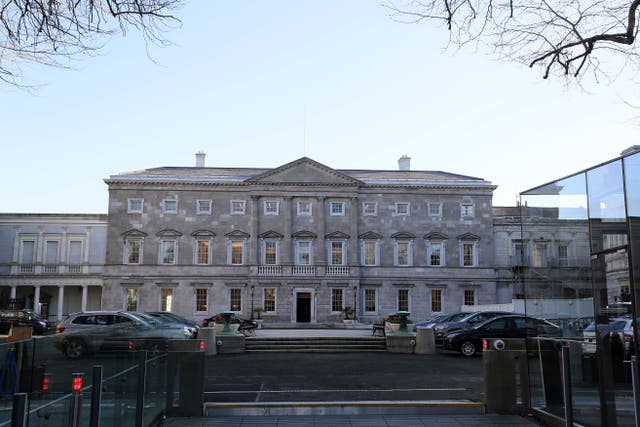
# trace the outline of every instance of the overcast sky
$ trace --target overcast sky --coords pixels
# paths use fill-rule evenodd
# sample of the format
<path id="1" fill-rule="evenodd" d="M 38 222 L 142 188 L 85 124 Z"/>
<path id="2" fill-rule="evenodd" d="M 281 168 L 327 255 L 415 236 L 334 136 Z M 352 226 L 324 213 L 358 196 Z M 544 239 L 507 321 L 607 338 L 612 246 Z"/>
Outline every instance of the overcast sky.
<path id="1" fill-rule="evenodd" d="M 538 72 L 519 65 L 499 62 L 479 51 L 445 51 L 447 31 L 427 24 L 411 25 L 394 22 L 376 0 L 187 1 L 180 13 L 182 27 L 167 34 L 175 46 L 149 49 L 154 61 L 149 60 L 144 42 L 133 31 L 108 41 L 102 55 L 77 62 L 75 71 L 25 67 L 28 83 L 47 83 L 34 93 L 5 86 L 0 87 L 2 155 L 0 212 L 63 213 L 107 213 L 108 194 L 103 179 L 120 172 L 162 166 L 195 166 L 195 151 L 206 151 L 209 166 L 234 167 L 277 167 L 306 155 L 330 167 L 340 169 L 396 169 L 399 156 L 411 156 L 413 170 L 438 170 L 484 178 L 499 186 L 494 195 L 494 205 L 514 205 L 517 193 L 618 156 L 623 149 L 640 142 L 637 137 L 640 113 L 622 102 L 636 99 L 636 86 L 590 84 L 588 92 L 565 87 L 562 81 L 543 81 Z"/>

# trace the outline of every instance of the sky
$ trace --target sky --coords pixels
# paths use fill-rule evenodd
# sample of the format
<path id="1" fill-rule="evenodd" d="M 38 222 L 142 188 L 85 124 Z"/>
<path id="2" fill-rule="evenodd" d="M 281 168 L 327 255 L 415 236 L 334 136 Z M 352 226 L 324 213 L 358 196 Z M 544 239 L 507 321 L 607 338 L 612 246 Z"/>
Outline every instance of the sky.
<path id="1" fill-rule="evenodd" d="M 182 26 L 165 34 L 174 44 L 168 47 L 147 46 L 135 30 L 108 39 L 100 55 L 76 61 L 72 70 L 25 65 L 26 83 L 43 85 L 32 92 L 0 85 L 0 213 L 107 213 L 108 191 L 103 179 L 122 172 L 162 166 L 195 166 L 195 152 L 206 151 L 208 167 L 277 167 L 305 156 L 336 169 L 398 169 L 397 159 L 408 154 L 412 170 L 437 170 L 483 178 L 498 186 L 493 200 L 494 206 L 513 206 L 520 192 L 617 157 L 624 148 L 639 143 L 640 112 L 624 102 L 632 102 L 638 88 L 621 79 L 614 85 L 592 83 L 584 90 L 557 80 L 542 80 L 539 72 L 521 65 L 497 61 L 481 49 L 446 50 L 447 30 L 432 24 L 403 24 L 393 19 L 377 0 L 287 0 L 205 1 L 187 0 L 178 14 Z"/>

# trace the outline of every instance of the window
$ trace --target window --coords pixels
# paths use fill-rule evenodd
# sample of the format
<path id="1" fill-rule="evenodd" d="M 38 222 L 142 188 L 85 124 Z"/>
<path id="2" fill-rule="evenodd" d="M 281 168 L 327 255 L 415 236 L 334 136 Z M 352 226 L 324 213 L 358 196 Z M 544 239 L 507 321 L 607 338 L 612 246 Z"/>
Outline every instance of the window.
<path id="1" fill-rule="evenodd" d="M 163 311 L 171 312 L 173 307 L 173 288 L 162 288 L 161 291 L 161 305 L 160 310 Z"/>
<path id="2" fill-rule="evenodd" d="M 26 241 L 22 241 L 21 250 L 20 263 L 28 265 L 33 264 L 34 260 L 35 250 L 35 241 L 28 240 Z"/>
<path id="3" fill-rule="evenodd" d="M 476 265 L 475 243 L 471 242 L 463 242 L 461 246 L 462 254 L 462 266 L 468 267 Z"/>
<path id="4" fill-rule="evenodd" d="M 444 258 L 444 242 L 439 241 L 427 242 L 427 266 L 441 266 L 445 265 Z"/>
<path id="5" fill-rule="evenodd" d="M 408 216 L 410 213 L 410 204 L 408 203 L 396 203 L 395 206 L 395 214 L 397 215 L 404 216 Z"/>
<path id="6" fill-rule="evenodd" d="M 374 240 L 363 240 L 363 264 L 366 266 L 374 266 L 378 265 L 377 258 L 378 260 L 378 242 Z"/>
<path id="7" fill-rule="evenodd" d="M 68 264 L 71 266 L 76 266 L 82 264 L 82 245 L 83 247 L 82 241 L 74 240 L 69 242 L 68 255 Z"/>
<path id="8" fill-rule="evenodd" d="M 276 306 L 276 297 L 275 288 L 265 288 L 263 295 L 263 308 L 264 312 L 275 312 Z"/>
<path id="9" fill-rule="evenodd" d="M 124 258 L 124 264 L 142 264 L 142 240 L 138 239 L 126 239 L 125 243 Z"/>
<path id="10" fill-rule="evenodd" d="M 330 265 L 345 265 L 345 242 L 341 242 L 331 241 L 330 244 Z"/>
<path id="11" fill-rule="evenodd" d="M 53 265 L 58 263 L 59 243 L 58 241 L 46 241 L 45 246 L 44 263 L 47 265 Z"/>
<path id="12" fill-rule="evenodd" d="M 203 215 L 212 213 L 212 201 L 210 200 L 197 200 L 196 203 L 196 208 L 197 214 Z"/>
<path id="13" fill-rule="evenodd" d="M 278 243 L 275 241 L 264 241 L 264 254 L 263 265 L 278 265 Z"/>
<path id="14" fill-rule="evenodd" d="M 365 289 L 365 295 L 364 293 L 365 301 L 364 305 L 365 307 L 365 312 L 370 313 L 375 313 L 377 310 L 377 305 L 376 290 L 374 289 Z"/>
<path id="15" fill-rule="evenodd" d="M 239 312 L 242 310 L 242 293 L 240 288 L 232 288 L 234 289 L 230 289 L 230 311 Z"/>
<path id="16" fill-rule="evenodd" d="M 267 215 L 278 215 L 279 209 L 279 203 L 276 201 L 265 201 L 264 204 L 264 214 Z"/>
<path id="17" fill-rule="evenodd" d="M 143 211 L 143 199 L 128 199 L 128 213 L 142 213 Z"/>
<path id="18" fill-rule="evenodd" d="M 431 311 L 434 312 L 442 312 L 442 290 L 440 289 L 432 289 L 431 292 Z"/>
<path id="19" fill-rule="evenodd" d="M 163 200 L 163 212 L 166 213 L 177 213 L 177 200 Z"/>
<path id="20" fill-rule="evenodd" d="M 245 213 L 245 201 L 239 200 L 232 200 L 230 203 L 230 210 L 232 215 L 244 215 Z"/>
<path id="21" fill-rule="evenodd" d="M 297 215 L 301 216 L 305 215 L 308 216 L 312 215 L 312 207 L 311 202 L 307 201 L 299 201 L 297 204 Z"/>
<path id="22" fill-rule="evenodd" d="M 343 202 L 331 202 L 330 205 L 330 215 L 333 216 L 344 216 L 345 214 L 345 203 Z"/>
<path id="23" fill-rule="evenodd" d="M 408 241 L 396 241 L 395 252 L 395 266 L 411 266 L 411 243 Z"/>
<path id="24" fill-rule="evenodd" d="M 475 296 L 475 290 L 464 290 L 464 302 L 463 300 L 464 305 L 469 305 L 467 306 L 476 305 Z"/>
<path id="25" fill-rule="evenodd" d="M 533 267 L 547 267 L 547 244 L 536 244 L 533 249 L 532 264 Z"/>
<path id="26" fill-rule="evenodd" d="M 230 260 L 232 265 L 243 265 L 244 261 L 244 241 L 235 240 L 231 242 L 231 253 Z"/>
<path id="27" fill-rule="evenodd" d="M 135 288 L 127 288 L 126 290 L 125 301 L 125 310 L 128 311 L 138 311 L 138 290 Z"/>
<path id="28" fill-rule="evenodd" d="M 208 288 L 195 288 L 195 312 L 208 312 Z"/>
<path id="29" fill-rule="evenodd" d="M 558 266 L 563 267 L 567 267 L 568 265 L 568 246 L 563 244 L 562 244 L 558 246 Z"/>
<path id="30" fill-rule="evenodd" d="M 409 311 L 409 290 L 407 289 L 399 289 L 398 292 L 398 311 Z"/>
<path id="31" fill-rule="evenodd" d="M 307 241 L 297 241 L 296 244 L 296 265 L 311 265 L 311 242 Z"/>
<path id="32" fill-rule="evenodd" d="M 474 215 L 474 207 L 473 203 L 469 202 L 463 202 L 461 205 L 461 217 L 473 217 Z"/>
<path id="33" fill-rule="evenodd" d="M 440 203 L 428 203 L 428 215 L 431 217 L 441 217 L 442 215 L 442 204 Z"/>
<path id="34" fill-rule="evenodd" d="M 176 242 L 175 240 L 162 240 L 160 248 L 160 264 L 175 264 Z"/>
<path id="35" fill-rule="evenodd" d="M 363 202 L 363 215 L 368 216 L 376 216 L 377 214 L 377 203 L 373 202 Z"/>
<path id="36" fill-rule="evenodd" d="M 343 302 L 343 289 L 337 288 L 333 288 L 332 290 L 331 309 L 332 312 L 340 312 L 342 311 L 344 307 Z"/>
<path id="37" fill-rule="evenodd" d="M 199 265 L 206 265 L 210 264 L 210 241 L 206 240 L 197 240 L 196 243 L 196 263 Z"/>

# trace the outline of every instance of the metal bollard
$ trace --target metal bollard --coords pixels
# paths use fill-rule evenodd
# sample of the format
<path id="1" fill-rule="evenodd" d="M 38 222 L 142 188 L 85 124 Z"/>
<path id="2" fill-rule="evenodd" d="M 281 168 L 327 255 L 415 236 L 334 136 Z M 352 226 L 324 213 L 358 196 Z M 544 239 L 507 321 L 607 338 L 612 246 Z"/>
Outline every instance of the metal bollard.
<path id="1" fill-rule="evenodd" d="M 100 423 L 100 410 L 102 397 L 103 375 L 103 367 L 99 365 L 93 366 L 92 385 L 91 402 L 90 423 L 90 427 L 99 427 Z"/>
<path id="2" fill-rule="evenodd" d="M 147 358 L 147 351 L 144 350 L 139 352 L 138 365 L 138 380 L 136 398 L 136 406 L 135 427 L 143 427 L 144 410 L 144 406 L 146 390 L 146 380 Z"/>
<path id="3" fill-rule="evenodd" d="M 81 412 L 82 400 L 81 392 L 83 387 L 83 379 L 84 373 L 73 373 L 72 376 L 73 377 L 72 384 L 72 395 L 70 403 L 70 416 L 69 423 L 70 427 L 79 427 L 80 425 Z"/>
<path id="4" fill-rule="evenodd" d="M 11 427 L 27 427 L 27 419 L 28 397 L 28 393 L 17 393 L 13 395 L 13 403 L 11 423 Z"/>
<path id="5" fill-rule="evenodd" d="M 562 373 L 562 383 L 564 404 L 565 422 L 565 426 L 573 426 L 573 405 L 571 385 L 570 358 L 569 346 L 563 345 L 561 349 Z"/>

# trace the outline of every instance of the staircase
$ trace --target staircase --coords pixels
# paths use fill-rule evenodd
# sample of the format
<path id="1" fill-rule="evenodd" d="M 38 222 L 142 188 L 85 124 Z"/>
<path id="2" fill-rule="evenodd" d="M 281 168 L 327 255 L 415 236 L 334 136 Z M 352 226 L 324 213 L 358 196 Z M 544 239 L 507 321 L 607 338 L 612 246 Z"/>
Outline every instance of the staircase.
<path id="1" fill-rule="evenodd" d="M 245 338 L 245 352 L 323 352 L 327 353 L 358 352 L 386 351 L 386 339 L 381 337 L 301 337 L 297 338 L 289 337 L 275 337 L 271 338 L 251 337 Z"/>

